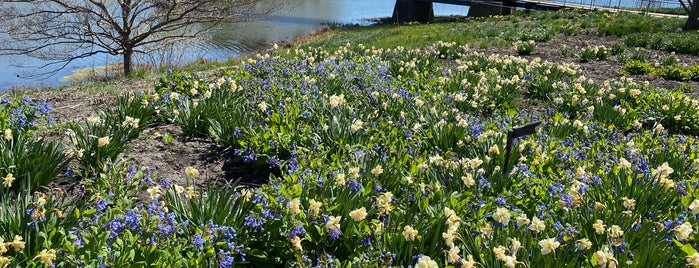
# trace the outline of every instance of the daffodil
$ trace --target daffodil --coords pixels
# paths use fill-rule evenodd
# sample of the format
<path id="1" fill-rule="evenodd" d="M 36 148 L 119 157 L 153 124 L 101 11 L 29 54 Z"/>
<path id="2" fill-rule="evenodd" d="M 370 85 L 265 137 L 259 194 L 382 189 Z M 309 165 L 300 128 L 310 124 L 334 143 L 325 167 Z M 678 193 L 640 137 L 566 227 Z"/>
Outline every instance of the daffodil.
<path id="1" fill-rule="evenodd" d="M 103 137 L 98 138 L 98 147 L 100 148 L 104 146 L 109 144 L 110 142 L 109 137 L 107 136 Z"/>
<path id="2" fill-rule="evenodd" d="M 301 213 L 301 207 L 300 209 L 301 202 L 299 198 L 294 198 L 296 199 L 292 199 L 289 203 L 289 212 L 294 215 Z"/>
<path id="3" fill-rule="evenodd" d="M 505 226 L 508 225 L 511 216 L 508 209 L 506 208 L 498 207 L 494 213 L 493 214 L 493 219 L 498 222 Z"/>
<path id="4" fill-rule="evenodd" d="M 4 138 L 9 141 L 13 139 L 13 137 L 12 130 L 10 129 L 5 129 L 4 134 Z"/>
<path id="5" fill-rule="evenodd" d="M 198 170 L 195 168 L 191 166 L 189 166 L 185 168 L 185 173 L 187 177 L 195 177 L 199 175 L 200 174 Z"/>
<path id="6" fill-rule="evenodd" d="M 687 265 L 691 267 L 699 267 L 699 252 L 696 252 L 691 255 L 685 257 L 686 262 L 687 260 Z"/>
<path id="7" fill-rule="evenodd" d="M 34 258 L 34 260 L 38 259 L 43 262 L 45 266 L 51 266 L 56 258 L 56 252 L 53 248 L 48 250 L 44 249 Z"/>
<path id="8" fill-rule="evenodd" d="M 368 215 L 365 207 L 361 207 L 361 208 L 354 210 L 349 213 L 350 217 L 356 222 L 364 220 L 367 216 Z"/>
<path id="9" fill-rule="evenodd" d="M 602 234 L 604 233 L 606 229 L 606 225 L 604 225 L 603 221 L 598 219 L 593 225 L 593 229 L 595 230 L 596 234 Z"/>
<path id="10" fill-rule="evenodd" d="M 411 241 L 415 240 L 416 236 L 418 235 L 418 231 L 411 226 L 409 225 L 405 225 L 404 228 L 403 235 L 406 241 Z"/>
<path id="11" fill-rule="evenodd" d="M 3 185 L 5 188 L 9 188 L 12 187 L 12 183 L 14 182 L 15 178 L 12 173 L 8 173 L 3 179 Z"/>
<path id="12" fill-rule="evenodd" d="M 549 239 L 544 239 L 539 241 L 539 244 L 541 248 L 541 251 L 542 255 L 546 255 L 553 252 L 555 255 L 555 250 L 560 246 L 560 242 L 557 241 L 556 238 L 547 238 Z"/>
<path id="13" fill-rule="evenodd" d="M 329 216 L 327 221 L 326 224 L 326 228 L 330 229 L 328 230 L 340 231 L 341 226 L 340 223 L 342 216 Z"/>
<path id="14" fill-rule="evenodd" d="M 429 256 L 421 256 L 423 257 L 419 258 L 414 268 L 439 268 L 439 267 L 436 261 L 432 260 Z"/>
<path id="15" fill-rule="evenodd" d="M 316 215 L 318 214 L 323 203 L 321 202 L 319 202 L 313 199 L 310 199 L 309 202 L 309 212 L 314 215 Z"/>
<path id="16" fill-rule="evenodd" d="M 292 237 L 294 238 L 290 238 L 290 242 L 295 250 L 303 252 L 303 248 L 301 244 L 302 239 L 297 236 Z"/>
<path id="17" fill-rule="evenodd" d="M 24 242 L 22 237 L 18 235 L 15 235 L 13 241 L 8 243 L 13 247 L 13 248 L 15 252 L 17 252 L 25 247 L 25 242 Z"/>

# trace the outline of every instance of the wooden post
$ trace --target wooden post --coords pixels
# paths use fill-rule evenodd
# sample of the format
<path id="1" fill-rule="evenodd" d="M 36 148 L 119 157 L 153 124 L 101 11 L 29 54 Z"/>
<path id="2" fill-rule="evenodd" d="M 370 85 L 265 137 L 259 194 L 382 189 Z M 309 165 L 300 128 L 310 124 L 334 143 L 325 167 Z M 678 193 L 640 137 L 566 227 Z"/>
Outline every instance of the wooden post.
<path id="1" fill-rule="evenodd" d="M 411 22 L 427 23 L 434 21 L 434 15 L 433 6 L 432 2 L 427 2 L 412 0 L 396 0 L 392 17 L 392 22 L 400 24 Z"/>

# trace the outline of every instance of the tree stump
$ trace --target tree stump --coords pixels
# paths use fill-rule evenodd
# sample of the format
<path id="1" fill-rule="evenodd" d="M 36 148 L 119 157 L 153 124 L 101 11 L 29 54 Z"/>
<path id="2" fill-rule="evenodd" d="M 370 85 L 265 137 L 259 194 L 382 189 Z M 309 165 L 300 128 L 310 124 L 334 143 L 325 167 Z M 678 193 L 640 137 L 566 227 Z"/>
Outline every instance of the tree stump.
<path id="1" fill-rule="evenodd" d="M 434 21 L 434 15 L 433 6 L 432 2 L 421 2 L 413 0 L 396 0 L 392 17 L 392 22 L 400 24 L 411 22 L 427 23 Z"/>

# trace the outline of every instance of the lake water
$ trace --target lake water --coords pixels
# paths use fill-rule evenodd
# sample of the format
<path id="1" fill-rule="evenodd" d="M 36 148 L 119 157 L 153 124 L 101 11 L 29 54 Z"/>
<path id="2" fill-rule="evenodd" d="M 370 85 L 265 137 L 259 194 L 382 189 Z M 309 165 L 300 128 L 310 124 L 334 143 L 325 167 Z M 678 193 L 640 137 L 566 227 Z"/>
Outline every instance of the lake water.
<path id="1" fill-rule="evenodd" d="M 250 52 L 268 48 L 277 42 L 293 39 L 297 37 L 304 36 L 328 23 L 370 24 L 369 18 L 391 17 L 395 1 L 391 0 L 296 0 L 297 5 L 280 13 L 276 16 L 267 20 L 225 25 L 208 39 L 195 43 L 184 49 L 173 49 L 172 58 L 180 63 L 190 61 L 197 58 L 216 59 L 226 59 Z M 19 68 L 14 66 L 19 63 L 23 65 L 40 66 L 45 63 L 28 57 L 14 57 L 0 56 L 0 90 L 19 85 L 30 86 L 57 86 L 67 83 L 60 81 L 62 77 L 70 75 L 76 70 L 80 69 L 103 66 L 109 63 L 120 63 L 120 58 L 100 55 L 73 62 L 52 76 L 35 79 L 26 79 L 18 77 L 27 72 L 36 72 L 40 68 Z M 435 15 L 466 15 L 469 7 L 453 5 L 434 4 Z M 634 0 L 557 0 L 559 1 L 576 2 L 585 4 L 610 5 L 635 6 Z M 142 56 L 135 60 L 150 63 L 156 61 Z M 9 37 L 0 35 L 0 39 Z"/>

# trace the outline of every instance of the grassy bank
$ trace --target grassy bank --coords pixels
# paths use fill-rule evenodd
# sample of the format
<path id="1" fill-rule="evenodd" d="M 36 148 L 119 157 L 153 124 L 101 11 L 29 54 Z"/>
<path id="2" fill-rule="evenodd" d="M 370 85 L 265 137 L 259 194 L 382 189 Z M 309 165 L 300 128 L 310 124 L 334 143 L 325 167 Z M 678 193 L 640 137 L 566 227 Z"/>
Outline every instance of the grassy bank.
<path id="1" fill-rule="evenodd" d="M 680 20 L 571 11 L 476 19 L 427 25 L 383 25 L 334 29 L 296 46 L 222 64 L 158 74 L 142 79 L 110 81 L 79 88 L 35 93 L 58 102 L 81 100 L 85 103 L 61 103 L 59 107 L 22 97 L 5 100 L 0 111 L 0 173 L 4 183 L 0 189 L 0 266 L 221 267 L 352 267 L 616 267 L 682 267 L 698 265 L 696 226 L 699 222 L 699 152 L 699 101 L 685 92 L 615 75 L 631 60 L 662 61 L 680 69 L 680 63 L 697 61 L 695 56 L 625 46 L 625 39 L 636 34 L 661 34 L 681 26 Z M 532 135 L 516 139 L 507 160 L 506 133 L 514 127 L 534 122 L 543 122 Z M 635 78 L 671 85 L 677 84 L 648 75 Z M 58 124 L 47 124 L 54 112 L 59 112 Z M 98 90 L 110 84 L 113 90 Z"/>

